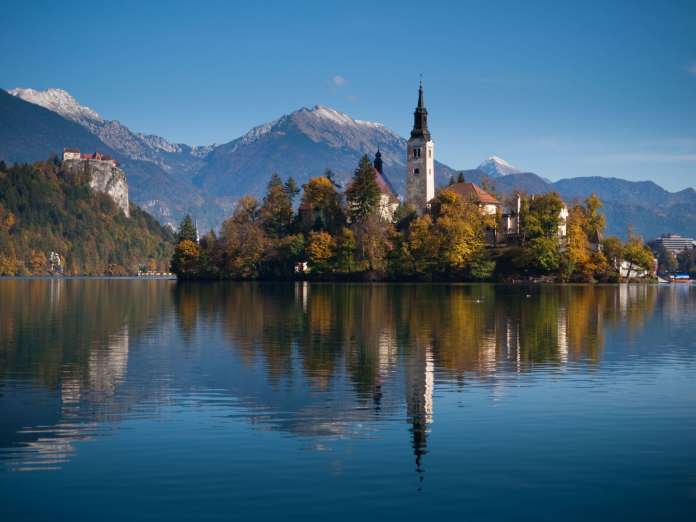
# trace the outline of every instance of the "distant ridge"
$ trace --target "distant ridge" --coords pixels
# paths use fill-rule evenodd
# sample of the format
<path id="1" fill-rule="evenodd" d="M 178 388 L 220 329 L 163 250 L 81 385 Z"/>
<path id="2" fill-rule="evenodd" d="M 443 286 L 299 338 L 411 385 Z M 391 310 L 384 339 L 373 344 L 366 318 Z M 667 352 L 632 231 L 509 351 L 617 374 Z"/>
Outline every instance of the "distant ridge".
<path id="1" fill-rule="evenodd" d="M 0 91 L 0 157 L 8 161 L 37 161 L 69 145 L 88 150 L 99 149 L 111 154 L 122 162 L 128 178 L 132 199 L 164 223 L 176 224 L 187 211 L 195 216 L 202 228 L 219 225 L 224 217 L 229 214 L 238 198 L 245 194 L 262 197 L 271 174 L 276 172 L 283 177 L 293 176 L 300 185 L 331 168 L 340 184 L 346 184 L 363 153 L 373 156 L 379 146 L 382 153 L 385 175 L 399 194 L 405 193 L 405 139 L 380 123 L 354 119 L 342 112 L 320 105 L 302 108 L 255 127 L 240 137 L 223 144 L 198 147 L 172 143 L 162 137 L 134 132 L 115 120 L 104 120 L 94 109 L 83 106 L 63 89 L 36 90 L 14 90 L 16 97 Z M 500 196 L 519 190 L 529 193 L 557 191 L 569 202 L 596 193 L 604 200 L 610 234 L 625 236 L 629 226 L 648 239 L 666 231 L 696 236 L 696 192 L 691 188 L 672 194 L 652 182 L 633 182 L 614 178 L 580 177 L 551 182 L 535 173 L 526 172 L 498 156 L 491 155 L 476 168 L 462 171 L 466 179 L 481 184 L 486 178 Z M 460 172 L 436 161 L 436 183 L 441 187 Z"/>

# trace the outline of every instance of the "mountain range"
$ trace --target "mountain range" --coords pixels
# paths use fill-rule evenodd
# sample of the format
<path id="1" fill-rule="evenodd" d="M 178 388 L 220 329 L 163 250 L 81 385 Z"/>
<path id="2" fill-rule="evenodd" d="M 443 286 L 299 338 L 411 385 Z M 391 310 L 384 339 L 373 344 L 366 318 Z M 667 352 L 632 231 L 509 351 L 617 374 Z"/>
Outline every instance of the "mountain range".
<path id="1" fill-rule="evenodd" d="M 325 106 L 304 107 L 253 129 L 228 143 L 199 146 L 173 143 L 159 136 L 134 132 L 118 121 L 104 119 L 94 110 L 82 105 L 63 89 L 50 89 L 43 91 L 17 88 L 7 92 L 0 90 L 0 159 L 11 162 L 32 162 L 60 153 L 64 147 L 76 147 L 86 151 L 100 150 L 118 159 L 127 175 L 132 199 L 162 222 L 175 225 L 186 212 L 195 216 L 201 227 L 216 227 L 231 211 L 237 199 L 245 194 L 262 196 L 271 173 L 278 172 L 282 177 L 293 176 L 300 185 L 329 168 L 334 171 L 339 184 L 346 184 L 362 154 L 374 155 L 378 148 L 382 154 L 385 173 L 398 193 L 405 193 L 405 138 L 379 123 L 354 119 L 347 115 Z M 473 169 L 460 171 L 436 162 L 436 184 L 444 185 L 461 171 L 468 181 L 491 184 L 500 196 L 518 190 L 530 193 L 557 191 L 569 202 L 597 193 L 605 203 L 609 234 L 625 236 L 629 226 L 648 239 L 665 232 L 696 236 L 696 191 L 692 188 L 670 193 L 651 181 L 635 182 L 615 178 L 579 177 L 552 182 L 536 173 L 527 172 L 494 155 Z"/>

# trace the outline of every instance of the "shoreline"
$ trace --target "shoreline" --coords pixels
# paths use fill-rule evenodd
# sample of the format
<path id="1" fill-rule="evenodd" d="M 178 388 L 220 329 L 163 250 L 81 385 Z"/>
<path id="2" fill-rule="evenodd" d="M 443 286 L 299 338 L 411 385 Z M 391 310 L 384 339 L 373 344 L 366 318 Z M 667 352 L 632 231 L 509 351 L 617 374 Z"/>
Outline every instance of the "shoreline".
<path id="1" fill-rule="evenodd" d="M 34 276 L 0 276 L 0 281 L 41 281 L 85 280 L 144 281 L 172 281 L 178 284 L 201 284 L 236 283 L 283 284 L 304 283 L 325 285 L 329 284 L 388 285 L 434 285 L 441 286 L 445 285 L 460 286 L 498 286 L 519 287 L 530 286 L 547 287 L 556 286 L 560 287 L 581 286 L 603 287 L 629 285 L 634 286 L 661 286 L 690 287 L 696 285 L 696 280 L 686 283 L 676 283 L 652 281 L 606 282 L 589 283 L 583 282 L 516 281 L 440 281 L 406 280 L 353 280 L 339 279 L 335 280 L 325 279 L 258 279 L 252 280 L 230 279 L 178 279 L 174 276 Z"/>

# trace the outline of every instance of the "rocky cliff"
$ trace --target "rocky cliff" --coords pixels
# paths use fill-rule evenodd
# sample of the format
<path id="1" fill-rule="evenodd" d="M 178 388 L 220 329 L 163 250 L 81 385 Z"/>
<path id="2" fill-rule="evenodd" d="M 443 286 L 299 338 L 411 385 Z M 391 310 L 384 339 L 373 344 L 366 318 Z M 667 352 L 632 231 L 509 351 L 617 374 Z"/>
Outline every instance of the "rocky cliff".
<path id="1" fill-rule="evenodd" d="M 121 169 L 113 165 L 110 161 L 92 160 L 67 160 L 63 162 L 63 168 L 65 171 L 77 174 L 83 172 L 89 176 L 89 184 L 92 190 L 100 192 L 109 195 L 114 202 L 124 213 L 126 217 L 130 217 L 129 207 L 128 186 L 125 174 Z"/>

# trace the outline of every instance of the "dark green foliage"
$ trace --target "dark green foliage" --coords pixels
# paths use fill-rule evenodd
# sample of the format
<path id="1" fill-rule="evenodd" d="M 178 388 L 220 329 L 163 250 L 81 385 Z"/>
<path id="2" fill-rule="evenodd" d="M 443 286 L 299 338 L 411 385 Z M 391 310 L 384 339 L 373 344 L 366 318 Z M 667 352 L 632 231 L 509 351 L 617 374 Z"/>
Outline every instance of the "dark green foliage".
<path id="1" fill-rule="evenodd" d="M 658 261 L 658 268 L 661 273 L 669 274 L 677 271 L 679 267 L 679 264 L 675 255 L 664 247 L 661 243 L 657 248 L 655 252 L 656 257 Z"/>
<path id="2" fill-rule="evenodd" d="M 379 204 L 380 194 L 380 190 L 377 184 L 375 170 L 366 154 L 361 159 L 359 165 L 354 174 L 353 179 L 346 192 L 346 196 L 348 209 L 348 215 L 353 223 L 363 220 L 374 212 Z"/>
<path id="3" fill-rule="evenodd" d="M 183 219 L 180 224 L 179 229 L 177 235 L 177 242 L 187 240 L 196 242 L 198 237 L 197 229 L 189 213 Z"/>
<path id="4" fill-rule="evenodd" d="M 287 183 L 284 185 L 278 174 L 273 174 L 269 182 L 266 195 L 264 198 L 260 213 L 262 222 L 266 233 L 273 237 L 279 237 L 290 232 L 293 221 L 292 193 L 295 189 Z"/>
<path id="5" fill-rule="evenodd" d="M 73 175 L 62 172 L 54 160 L 30 165 L 18 165 L 0 170 L 0 264 L 4 265 L 2 272 L 6 275 L 29 273 L 42 274 L 46 269 L 43 260 L 52 250 L 60 254 L 65 274 L 86 275 L 112 274 L 117 275 L 136 274 L 141 266 L 165 272 L 172 252 L 173 234 L 136 206 L 131 204 L 130 219 L 126 217 L 107 195 L 92 192 L 84 174 Z"/>
<path id="6" fill-rule="evenodd" d="M 681 253 L 677 256 L 678 264 L 678 268 L 680 272 L 687 273 L 693 278 L 696 278 L 696 248 L 692 248 Z"/>

